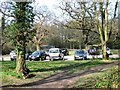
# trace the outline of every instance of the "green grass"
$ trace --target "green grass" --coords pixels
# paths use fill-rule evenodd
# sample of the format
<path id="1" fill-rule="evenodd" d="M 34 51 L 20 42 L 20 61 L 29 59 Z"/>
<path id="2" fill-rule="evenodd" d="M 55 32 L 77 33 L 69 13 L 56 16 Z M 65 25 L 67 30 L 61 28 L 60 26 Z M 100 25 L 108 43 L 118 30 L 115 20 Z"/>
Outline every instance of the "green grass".
<path id="1" fill-rule="evenodd" d="M 118 66 L 113 66 L 111 67 L 105 68 L 103 69 L 99 72 L 86 75 L 81 77 L 77 80 L 74 82 L 76 83 L 74 83 L 70 86 L 68 87 L 77 88 L 87 88 L 85 87 L 90 88 L 116 88 L 120 87 L 120 78 L 117 77 L 119 77 L 118 72 Z"/>
<path id="2" fill-rule="evenodd" d="M 84 61 L 86 60 L 82 60 L 80 61 L 46 61 L 48 62 L 40 61 L 27 61 L 26 64 L 27 66 L 30 70 L 30 74 L 33 74 L 37 76 L 31 78 L 25 79 L 25 80 L 21 78 L 21 75 L 19 75 L 15 72 L 15 68 L 16 62 L 14 61 L 6 61 L 2 62 L 2 72 L 0 72 L 1 75 L 2 73 L 2 81 L 3 79 L 2 84 L 5 85 L 12 85 L 18 83 L 16 84 L 20 84 L 32 82 L 40 80 L 44 78 L 52 75 L 58 72 L 64 71 L 67 70 L 68 72 L 66 73 L 71 74 L 78 72 L 80 72 L 80 70 L 94 66 L 105 64 L 106 63 L 101 60 L 89 61 L 91 60 Z"/>
<path id="3" fill-rule="evenodd" d="M 119 73 L 118 69 L 119 71 L 118 67 L 115 67 L 111 68 L 111 69 L 106 72 L 108 73 L 105 73 L 103 77 L 100 77 L 100 76 L 95 79 L 94 87 L 95 86 L 97 88 L 116 88 L 120 87 L 120 80 L 119 75 L 118 71 Z"/>
<path id="4" fill-rule="evenodd" d="M 111 49 L 112 53 L 115 54 L 120 54 L 119 50 L 120 51 L 119 49 Z"/>

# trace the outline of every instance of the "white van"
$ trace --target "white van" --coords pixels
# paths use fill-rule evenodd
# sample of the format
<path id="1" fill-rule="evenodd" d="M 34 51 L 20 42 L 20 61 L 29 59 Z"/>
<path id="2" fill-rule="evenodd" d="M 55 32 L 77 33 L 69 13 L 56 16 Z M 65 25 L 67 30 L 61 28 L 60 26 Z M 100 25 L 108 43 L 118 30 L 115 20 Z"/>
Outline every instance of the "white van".
<path id="1" fill-rule="evenodd" d="M 51 48 L 51 50 L 50 48 L 48 53 L 49 55 L 49 59 L 52 60 L 56 59 L 60 59 L 64 60 L 64 55 L 59 48 Z"/>

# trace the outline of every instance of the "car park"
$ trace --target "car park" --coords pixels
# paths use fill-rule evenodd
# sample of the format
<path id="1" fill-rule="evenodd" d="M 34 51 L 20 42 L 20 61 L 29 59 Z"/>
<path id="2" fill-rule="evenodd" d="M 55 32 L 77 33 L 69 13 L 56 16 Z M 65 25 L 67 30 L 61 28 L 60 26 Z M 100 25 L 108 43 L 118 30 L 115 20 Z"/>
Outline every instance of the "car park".
<path id="1" fill-rule="evenodd" d="M 87 58 L 87 53 L 83 50 L 76 50 L 74 56 L 74 58 L 75 60 L 82 59 L 86 60 Z"/>
<path id="2" fill-rule="evenodd" d="M 62 49 L 56 48 L 52 48 L 50 49 L 49 50 L 49 58 L 50 60 L 59 59 L 57 60 L 62 59 L 63 60 L 64 59 L 64 55 L 61 50 Z"/>
<path id="3" fill-rule="evenodd" d="M 46 56 L 44 52 L 40 51 L 34 51 L 29 57 L 30 62 L 32 60 L 37 60 L 35 61 L 41 60 L 45 60 L 46 58 Z"/>

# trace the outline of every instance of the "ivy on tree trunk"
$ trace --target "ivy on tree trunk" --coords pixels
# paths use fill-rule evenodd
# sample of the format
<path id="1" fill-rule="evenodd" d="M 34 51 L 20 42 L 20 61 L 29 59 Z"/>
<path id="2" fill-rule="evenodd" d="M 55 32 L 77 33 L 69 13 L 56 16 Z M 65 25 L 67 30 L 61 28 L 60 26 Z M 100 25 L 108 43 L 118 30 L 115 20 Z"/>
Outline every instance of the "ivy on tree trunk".
<path id="1" fill-rule="evenodd" d="M 10 37 L 13 41 L 13 43 L 15 47 L 16 53 L 17 51 L 16 62 L 16 72 L 19 73 L 24 74 L 28 74 L 29 72 L 28 73 L 29 69 L 26 66 L 25 61 L 26 45 L 28 41 L 32 39 L 32 32 L 31 34 L 30 30 L 32 26 L 33 20 L 34 19 L 33 8 L 30 4 L 32 2 L 16 2 L 12 4 L 12 11 L 11 9 L 12 13 L 10 14 L 14 15 L 15 19 L 14 17 L 13 23 L 12 21 L 11 23 L 8 29 L 9 29 L 9 33 L 11 34 Z"/>

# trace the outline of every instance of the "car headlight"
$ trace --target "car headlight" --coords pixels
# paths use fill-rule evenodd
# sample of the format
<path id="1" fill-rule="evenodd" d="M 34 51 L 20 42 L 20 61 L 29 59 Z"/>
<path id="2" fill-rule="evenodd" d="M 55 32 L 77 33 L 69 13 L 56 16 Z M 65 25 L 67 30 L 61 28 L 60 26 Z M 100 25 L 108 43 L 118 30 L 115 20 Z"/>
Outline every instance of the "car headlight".
<path id="1" fill-rule="evenodd" d="M 75 57 L 80 57 L 77 55 L 75 55 Z"/>
<path id="2" fill-rule="evenodd" d="M 39 55 L 35 56 L 38 57 L 39 57 Z"/>

